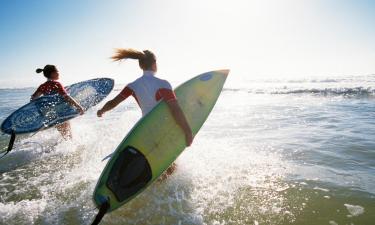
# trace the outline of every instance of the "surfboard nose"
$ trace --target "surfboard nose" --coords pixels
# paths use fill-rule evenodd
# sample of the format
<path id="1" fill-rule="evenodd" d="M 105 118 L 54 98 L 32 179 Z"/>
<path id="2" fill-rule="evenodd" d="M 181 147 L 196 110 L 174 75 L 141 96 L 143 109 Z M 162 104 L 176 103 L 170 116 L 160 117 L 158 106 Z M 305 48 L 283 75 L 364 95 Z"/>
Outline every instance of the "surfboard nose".
<path id="1" fill-rule="evenodd" d="M 215 71 L 216 72 L 223 75 L 227 76 L 229 74 L 230 70 L 228 69 L 224 69 Z"/>

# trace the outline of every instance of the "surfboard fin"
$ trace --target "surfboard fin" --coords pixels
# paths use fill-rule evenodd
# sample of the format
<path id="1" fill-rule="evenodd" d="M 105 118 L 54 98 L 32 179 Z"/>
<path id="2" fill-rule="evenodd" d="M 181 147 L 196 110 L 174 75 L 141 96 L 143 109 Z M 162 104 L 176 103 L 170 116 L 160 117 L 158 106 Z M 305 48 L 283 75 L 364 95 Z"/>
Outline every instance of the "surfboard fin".
<path id="1" fill-rule="evenodd" d="M 105 201 L 104 203 L 100 205 L 99 211 L 91 225 L 98 225 L 110 207 L 110 205 L 108 201 Z"/>
<path id="2" fill-rule="evenodd" d="M 12 131 L 10 140 L 8 146 L 7 150 L 6 151 L 0 158 L 0 159 L 2 158 L 10 152 L 13 148 L 14 143 L 15 141 L 16 135 L 14 131 Z"/>
<path id="3" fill-rule="evenodd" d="M 114 153 L 113 151 L 112 153 L 103 158 L 102 161 L 104 161 L 112 157 Z"/>

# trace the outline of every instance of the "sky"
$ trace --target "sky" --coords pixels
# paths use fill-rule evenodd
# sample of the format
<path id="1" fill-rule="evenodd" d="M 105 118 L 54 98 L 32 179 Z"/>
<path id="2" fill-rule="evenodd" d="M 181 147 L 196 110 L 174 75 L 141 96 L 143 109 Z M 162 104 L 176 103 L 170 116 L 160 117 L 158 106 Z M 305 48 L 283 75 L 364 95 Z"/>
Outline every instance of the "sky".
<path id="1" fill-rule="evenodd" d="M 45 80 L 44 76 L 34 73 L 36 69 L 47 64 L 55 64 L 60 72 L 61 82 L 65 85 L 97 77 L 113 77 L 117 84 L 127 84 L 142 74 L 136 61 L 111 62 L 110 57 L 116 48 L 134 48 L 139 50 L 150 49 L 156 54 L 158 65 L 158 76 L 168 80 L 175 86 L 191 77 L 207 71 L 219 69 L 231 69 L 231 84 L 235 85 L 245 80 L 273 76 L 305 76 L 362 75 L 375 74 L 375 1 L 367 0 L 220 0 L 140 0 L 136 1 L 118 0 L 69 0 L 61 1 L 39 0 L 0 0 L 0 88 L 27 87 L 37 86 Z"/>

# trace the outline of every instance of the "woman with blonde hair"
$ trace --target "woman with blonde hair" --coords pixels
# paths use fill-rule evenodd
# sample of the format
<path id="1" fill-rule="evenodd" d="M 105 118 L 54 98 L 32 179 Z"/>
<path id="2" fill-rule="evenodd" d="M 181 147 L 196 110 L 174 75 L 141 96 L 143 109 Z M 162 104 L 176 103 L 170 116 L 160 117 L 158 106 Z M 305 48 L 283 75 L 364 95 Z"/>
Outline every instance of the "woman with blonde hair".
<path id="1" fill-rule="evenodd" d="M 142 76 L 125 86 L 123 90 L 115 97 L 104 105 L 101 109 L 97 111 L 97 116 L 100 117 L 106 112 L 116 107 L 120 103 L 130 96 L 133 96 L 138 104 L 142 111 L 142 116 L 144 116 L 153 109 L 159 101 L 164 100 L 169 108 L 174 119 L 184 132 L 185 136 L 186 145 L 190 146 L 193 140 L 192 131 L 186 119 L 184 114 L 179 105 L 175 94 L 171 86 L 168 81 L 160 79 L 155 76 L 157 70 L 156 57 L 150 50 L 139 51 L 132 49 L 117 49 L 117 53 L 112 56 L 113 61 L 119 61 L 125 59 L 134 59 L 138 60 L 139 65 L 143 72 Z M 106 201 L 101 207 L 93 223 L 91 224 L 98 224 L 108 209 L 109 205 Z M 173 163 L 162 176 L 160 180 L 163 180 L 175 170 L 176 165 Z"/>
<path id="2" fill-rule="evenodd" d="M 99 110 L 97 112 L 98 117 L 100 117 L 106 112 L 116 107 L 120 103 L 130 96 L 133 96 L 140 107 L 142 111 L 142 116 L 146 115 L 159 101 L 164 100 L 167 104 L 176 122 L 184 132 L 187 146 L 190 146 L 193 140 L 193 137 L 191 129 L 179 105 L 175 94 L 169 82 L 165 80 L 160 79 L 155 76 L 157 70 L 156 57 L 150 50 L 139 51 L 132 49 L 117 49 L 117 53 L 112 56 L 113 61 L 119 61 L 125 59 L 134 59 L 138 60 L 140 68 L 143 70 L 142 76 L 127 85 L 116 97 L 109 101 Z M 173 171 L 173 167 L 168 171 L 166 173 L 170 173 Z"/>

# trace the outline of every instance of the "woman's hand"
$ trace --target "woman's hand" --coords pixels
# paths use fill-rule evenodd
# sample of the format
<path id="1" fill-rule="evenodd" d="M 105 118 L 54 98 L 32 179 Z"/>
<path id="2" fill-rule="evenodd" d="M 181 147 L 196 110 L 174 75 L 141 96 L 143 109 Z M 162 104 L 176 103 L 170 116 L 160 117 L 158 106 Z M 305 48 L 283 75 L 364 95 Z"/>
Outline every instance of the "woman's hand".
<path id="1" fill-rule="evenodd" d="M 104 105 L 101 109 L 97 111 L 97 115 L 98 117 L 102 117 L 103 114 L 108 111 L 112 110 L 114 108 L 120 103 L 127 98 L 124 98 L 121 94 L 121 93 L 119 94 L 113 99 L 104 104 Z"/>
<path id="2" fill-rule="evenodd" d="M 77 108 L 78 110 L 80 115 L 83 115 L 84 113 L 85 112 L 83 107 L 81 106 Z"/>
<path id="3" fill-rule="evenodd" d="M 186 144 L 187 146 L 191 146 L 192 143 L 194 138 L 191 132 L 185 132 L 185 138 Z"/>
<path id="4" fill-rule="evenodd" d="M 102 116 L 104 113 L 102 109 L 101 109 L 97 111 L 97 115 L 98 117 L 102 117 Z"/>
<path id="5" fill-rule="evenodd" d="M 63 96 L 64 98 L 69 104 L 77 109 L 80 115 L 83 115 L 84 113 L 84 108 L 74 99 L 72 97 L 68 95 L 65 95 Z"/>

